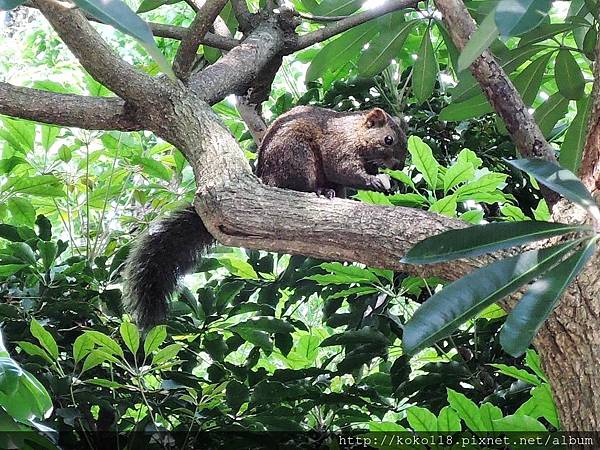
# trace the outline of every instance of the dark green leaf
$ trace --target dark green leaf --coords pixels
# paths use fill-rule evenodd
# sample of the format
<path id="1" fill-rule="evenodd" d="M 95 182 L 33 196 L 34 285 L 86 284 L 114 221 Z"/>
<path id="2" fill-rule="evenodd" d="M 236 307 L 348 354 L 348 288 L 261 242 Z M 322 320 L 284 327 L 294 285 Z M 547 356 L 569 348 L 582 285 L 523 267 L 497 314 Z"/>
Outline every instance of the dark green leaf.
<path id="1" fill-rule="evenodd" d="M 532 175 L 541 183 L 573 202 L 580 205 L 589 210 L 595 215 L 598 214 L 598 208 L 592 196 L 576 175 L 554 163 L 548 161 L 537 159 L 521 159 L 517 160 L 504 160 L 509 164 Z"/>
<path id="2" fill-rule="evenodd" d="M 590 239 L 583 250 L 579 251 L 547 272 L 544 276 L 531 285 L 525 294 L 509 315 L 500 334 L 500 342 L 505 351 L 515 357 L 519 356 L 526 351 L 537 332 L 556 305 L 566 288 L 581 270 L 596 250 L 595 239 Z"/>
<path id="3" fill-rule="evenodd" d="M 464 101 L 450 104 L 441 110 L 439 117 L 440 120 L 451 121 L 460 121 L 484 115 L 493 111 L 493 108 L 485 97 L 481 94 L 470 98 Z"/>
<path id="4" fill-rule="evenodd" d="M 246 385 L 235 380 L 231 380 L 227 385 L 226 390 L 226 401 L 228 406 L 232 409 L 232 413 L 235 414 L 238 412 L 243 403 L 247 402 L 249 398 L 249 390 Z"/>
<path id="5" fill-rule="evenodd" d="M 585 97 L 577 102 L 577 113 L 570 125 L 567 131 L 561 146 L 559 161 L 561 166 L 575 173 L 576 173 L 580 165 L 587 134 L 587 126 L 591 108 L 590 97 Z"/>
<path id="6" fill-rule="evenodd" d="M 330 336 L 321 342 L 320 347 L 324 347 L 337 345 L 358 344 L 372 344 L 389 345 L 389 341 L 385 335 L 379 331 L 371 327 L 365 327 L 355 331 L 356 330 L 347 331 L 343 333 Z"/>
<path id="7" fill-rule="evenodd" d="M 554 264 L 577 243 L 571 242 L 542 250 L 533 250 L 505 259 L 501 260 L 479 269 L 452 283 L 428 299 L 415 313 L 405 326 L 403 337 L 403 346 L 406 353 L 412 354 L 448 336 L 463 323 L 490 305 L 503 298 L 538 276 Z"/>
<path id="8" fill-rule="evenodd" d="M 361 54 L 358 63 L 358 69 L 362 76 L 367 77 L 375 76 L 388 66 L 393 58 L 397 56 L 402 47 L 407 36 L 412 30 L 418 22 L 417 20 L 412 20 L 401 24 L 398 28 L 380 33 L 369 45 L 368 49 Z"/>
<path id="9" fill-rule="evenodd" d="M 24 3 L 25 3 L 26 0 L 0 0 L 0 10 L 5 11 L 10 10 Z"/>
<path id="10" fill-rule="evenodd" d="M 461 53 L 458 60 L 458 71 L 461 72 L 469 67 L 477 57 L 481 55 L 500 34 L 495 22 L 494 11 L 491 12 L 481 23 L 475 32 L 471 36 Z"/>
<path id="11" fill-rule="evenodd" d="M 565 98 L 577 100 L 583 97 L 585 90 L 585 81 L 581 69 L 579 65 L 569 50 L 561 49 L 558 53 L 556 58 L 554 71 L 556 81 L 559 91 Z"/>
<path id="12" fill-rule="evenodd" d="M 518 92 L 520 93 L 524 103 L 528 106 L 532 105 L 536 97 L 542 83 L 543 77 L 552 53 L 548 53 L 538 58 L 530 64 L 520 73 L 514 78 L 513 82 Z"/>
<path id="13" fill-rule="evenodd" d="M 407 254 L 401 262 L 412 264 L 428 264 L 462 258 L 473 257 L 503 249 L 526 244 L 526 243 L 572 232 L 585 232 L 591 229 L 585 226 L 546 222 L 526 221 L 524 222 L 500 222 L 473 226 L 466 228 L 447 231 L 419 242 Z"/>
<path id="14" fill-rule="evenodd" d="M 433 91 L 438 72 L 438 66 L 431 40 L 429 30 L 427 30 L 422 40 L 416 61 L 413 67 L 412 84 L 413 92 L 419 102 L 423 102 L 431 97 Z"/>
<path id="15" fill-rule="evenodd" d="M 548 137 L 551 133 L 556 123 L 565 116 L 568 110 L 569 100 L 567 99 L 559 93 L 552 94 L 549 99 L 540 105 L 534 112 L 534 117 L 540 128 L 544 136 Z"/>
<path id="16" fill-rule="evenodd" d="M 508 37 L 511 36 L 517 36 L 536 28 L 547 15 L 552 5 L 552 0 L 503 0 L 498 3 L 495 15 L 496 24 L 502 36 Z"/>
<path id="17" fill-rule="evenodd" d="M 44 270 L 47 271 L 51 268 L 55 260 L 58 253 L 58 247 L 55 242 L 47 241 L 43 241 L 41 240 L 37 242 L 37 247 L 42 259 Z"/>

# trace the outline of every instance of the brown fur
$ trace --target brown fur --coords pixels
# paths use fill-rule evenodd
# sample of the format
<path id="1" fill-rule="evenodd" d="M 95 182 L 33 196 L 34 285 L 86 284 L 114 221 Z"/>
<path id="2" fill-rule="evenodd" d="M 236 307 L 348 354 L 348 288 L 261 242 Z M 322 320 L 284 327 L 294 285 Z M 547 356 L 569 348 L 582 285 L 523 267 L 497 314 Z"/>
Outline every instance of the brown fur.
<path id="1" fill-rule="evenodd" d="M 275 120 L 266 133 L 258 153 L 257 174 L 265 184 L 300 191 L 320 193 L 334 191 L 340 196 L 344 187 L 381 190 L 389 189 L 389 179 L 385 182 L 385 177 L 377 174 L 379 167 L 402 168 L 406 157 L 406 137 L 398 122 L 379 107 L 369 111 L 351 112 L 339 112 L 329 109 L 307 106 L 301 106 L 292 109 Z M 386 138 L 394 140 L 391 145 L 385 143 Z"/>

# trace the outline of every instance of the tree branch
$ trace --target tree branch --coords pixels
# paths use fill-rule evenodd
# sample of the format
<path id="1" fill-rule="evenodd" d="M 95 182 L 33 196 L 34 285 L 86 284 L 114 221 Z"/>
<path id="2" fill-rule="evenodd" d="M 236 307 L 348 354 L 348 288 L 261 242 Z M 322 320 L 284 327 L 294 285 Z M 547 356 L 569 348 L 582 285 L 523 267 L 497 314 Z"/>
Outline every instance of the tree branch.
<path id="1" fill-rule="evenodd" d="M 191 89 L 204 101 L 210 104 L 214 104 L 230 94 L 243 95 L 255 82 L 260 75 L 271 66 L 281 64 L 280 54 L 284 47 L 287 35 L 278 22 L 278 17 L 272 17 L 262 22 L 256 29 L 255 28 L 241 44 L 233 49 L 219 60 L 191 78 L 189 84 Z"/>
<path id="2" fill-rule="evenodd" d="M 592 101 L 586 137 L 579 174 L 583 182 L 592 192 L 600 190 L 600 39 L 598 39 L 596 45 L 595 53 L 594 76 L 594 83 L 590 101 Z"/>
<path id="3" fill-rule="evenodd" d="M 134 131 L 144 129 L 138 121 L 133 110 L 128 108 L 121 98 L 92 97 L 70 94 L 62 94 L 24 87 L 19 87 L 6 83 L 0 82 L 0 114 L 56 125 L 96 130 L 107 130 Z"/>
<path id="4" fill-rule="evenodd" d="M 470 70 L 480 85 L 488 100 L 503 120 L 512 139 L 519 153 L 523 157 L 545 159 L 551 161 L 556 161 L 554 150 L 544 137 L 539 127 L 525 105 L 520 95 L 502 68 L 488 50 L 487 50 L 470 65 Z M 453 42 L 459 50 L 463 50 L 470 37 L 474 33 L 476 26 L 462 0 L 435 0 L 436 6 L 442 14 L 444 22 Z M 558 196 L 551 191 L 543 188 L 542 193 L 550 206 L 556 203 Z"/>
<path id="5" fill-rule="evenodd" d="M 239 26 L 240 31 L 245 34 L 250 31 L 254 28 L 253 19 L 253 14 L 249 10 L 245 0 L 231 0 L 232 9 Z"/>
<path id="6" fill-rule="evenodd" d="M 157 93 L 162 86 L 152 78 L 124 61 L 111 49 L 79 10 L 71 8 L 64 4 L 50 0 L 35 0 L 34 5 L 43 13 L 59 36 L 87 71 L 98 81 L 124 99 L 133 102 L 147 98 L 149 92 Z"/>
<path id="7" fill-rule="evenodd" d="M 227 2 L 229 0 L 207 0 L 197 13 L 178 49 L 173 64 L 173 69 L 175 73 L 180 79 L 184 80 L 188 78 L 193 66 L 196 56 L 197 51 L 204 37 Z"/>
<path id="8" fill-rule="evenodd" d="M 326 26 L 320 29 L 298 37 L 296 44 L 289 52 L 290 53 L 303 49 L 319 42 L 323 41 L 352 28 L 373 19 L 395 11 L 416 6 L 418 2 L 417 0 L 391 0 L 379 6 L 360 13 L 349 16 L 332 24 Z"/>

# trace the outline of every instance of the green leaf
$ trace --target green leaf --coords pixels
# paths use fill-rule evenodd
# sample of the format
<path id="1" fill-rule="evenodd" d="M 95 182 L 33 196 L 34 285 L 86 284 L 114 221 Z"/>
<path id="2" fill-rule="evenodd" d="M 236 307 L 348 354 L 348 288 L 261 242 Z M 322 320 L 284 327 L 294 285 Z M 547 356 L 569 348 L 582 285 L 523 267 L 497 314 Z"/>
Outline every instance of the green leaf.
<path id="1" fill-rule="evenodd" d="M 252 265 L 236 256 L 232 255 L 225 255 L 219 258 L 219 262 L 228 269 L 230 273 L 240 278 L 245 279 L 252 279 L 256 280 L 259 279 L 258 275 L 252 266 Z"/>
<path id="2" fill-rule="evenodd" d="M 0 10 L 5 11 L 13 9 L 22 4 L 27 0 L 0 0 Z"/>
<path id="3" fill-rule="evenodd" d="M 518 415 L 510 415 L 494 421 L 495 431 L 500 432 L 536 432 L 538 433 L 547 431 L 543 424 L 533 418 L 528 416 Z"/>
<path id="4" fill-rule="evenodd" d="M 424 102 L 431 97 L 439 69 L 432 44 L 429 30 L 427 30 L 422 40 L 416 61 L 413 67 L 412 82 L 412 87 L 414 95 L 420 103 Z"/>
<path id="5" fill-rule="evenodd" d="M 36 257 L 33 251 L 29 245 L 23 242 L 8 244 L 7 248 L 11 250 L 13 256 L 26 263 L 32 266 L 36 266 Z"/>
<path id="6" fill-rule="evenodd" d="M 178 2 L 180 0 L 143 0 L 136 11 L 136 13 L 143 13 L 148 12 L 166 4 L 173 4 Z"/>
<path id="7" fill-rule="evenodd" d="M 3 264 L 5 265 L 0 265 L 0 276 L 3 277 L 7 277 L 12 275 L 16 273 L 20 270 L 28 266 L 24 264 Z"/>
<path id="8" fill-rule="evenodd" d="M 462 201 L 474 198 L 477 194 L 490 193 L 494 192 L 506 181 L 507 175 L 499 173 L 487 173 L 476 180 L 463 185 L 457 188 L 455 192 L 458 201 Z"/>
<path id="9" fill-rule="evenodd" d="M 592 61 L 594 61 L 596 57 L 595 52 L 596 44 L 597 46 L 598 35 L 595 27 L 591 26 L 585 35 L 583 42 L 582 48 L 586 56 Z"/>
<path id="10" fill-rule="evenodd" d="M 52 267 L 57 255 L 58 251 L 58 247 L 55 242 L 47 241 L 41 241 L 40 239 L 37 243 L 38 250 L 42 258 L 43 265 L 46 272 Z"/>
<path id="11" fill-rule="evenodd" d="M 350 264 L 346 265 L 338 262 L 332 263 L 322 263 L 320 267 L 339 276 L 346 277 L 348 283 L 368 282 L 379 283 L 379 279 L 374 273 L 367 269 Z"/>
<path id="12" fill-rule="evenodd" d="M 20 119 L 3 118 L 3 122 L 6 129 L 0 130 L 0 136 L 6 140 L 15 150 L 26 154 L 34 148 L 35 136 L 35 123 Z"/>
<path id="13" fill-rule="evenodd" d="M 544 383 L 530 390 L 532 397 L 515 411 L 515 415 L 522 416 L 527 416 L 535 418 L 543 417 L 551 423 L 555 428 L 560 429 L 558 414 L 553 399 L 549 383 Z"/>
<path id="14" fill-rule="evenodd" d="M 324 16 L 337 16 L 348 15 L 356 11 L 360 8 L 362 4 L 362 0 L 324 0 L 319 3 L 314 12 L 315 15 Z"/>
<path id="15" fill-rule="evenodd" d="M 459 160 L 449 167 L 446 171 L 443 178 L 444 190 L 445 194 L 450 189 L 457 185 L 473 178 L 475 169 L 471 163 L 463 160 Z"/>
<path id="16" fill-rule="evenodd" d="M 107 354 L 96 350 L 92 350 L 89 354 L 85 360 L 81 372 L 82 374 L 87 371 L 101 364 L 107 360 Z"/>
<path id="17" fill-rule="evenodd" d="M 291 333 L 295 331 L 295 328 L 290 323 L 274 317 L 254 317 L 234 325 L 229 328 L 238 332 L 243 329 L 247 329 L 264 331 L 268 333 Z"/>
<path id="18" fill-rule="evenodd" d="M 540 88 L 546 69 L 552 53 L 546 53 L 538 58 L 527 66 L 524 70 L 515 77 L 513 81 L 516 89 L 520 93 L 524 103 L 528 106 L 532 105 Z"/>
<path id="19" fill-rule="evenodd" d="M 225 396 L 227 405 L 232 409 L 232 413 L 235 414 L 238 412 L 243 403 L 247 402 L 249 399 L 249 390 L 246 385 L 235 380 L 233 380 L 228 382 L 226 389 Z"/>
<path id="20" fill-rule="evenodd" d="M 462 258 L 474 257 L 511 247 L 523 245 L 527 243 L 573 232 L 589 232 L 590 228 L 585 226 L 546 222 L 526 221 L 528 222 L 500 222 L 473 226 L 466 228 L 447 231 L 426 239 L 416 244 L 406 255 L 402 261 L 409 264 L 428 264 Z"/>
<path id="21" fill-rule="evenodd" d="M 426 409 L 421 407 L 414 406 L 407 409 L 407 419 L 413 431 L 418 432 L 437 432 L 438 421 L 436 417 L 433 413 Z"/>
<path id="22" fill-rule="evenodd" d="M 145 339 L 144 344 L 144 351 L 146 358 L 153 352 L 158 349 L 167 337 L 166 328 L 164 325 L 160 325 L 151 329 L 148 333 Z"/>
<path id="23" fill-rule="evenodd" d="M 110 337 L 101 332 L 92 330 L 85 333 L 95 344 L 101 346 L 100 351 L 106 351 L 111 355 L 115 354 L 123 358 L 124 356 L 123 352 L 119 344 Z"/>
<path id="24" fill-rule="evenodd" d="M 549 99 L 536 108 L 534 113 L 534 117 L 540 128 L 544 136 L 548 137 L 551 133 L 556 123 L 565 116 L 568 110 L 569 102 L 561 93 L 552 94 Z"/>
<path id="25" fill-rule="evenodd" d="M 593 215 L 600 216 L 600 213 L 594 199 L 586 188 L 576 175 L 554 163 L 539 159 L 521 159 L 517 160 L 504 160 L 513 166 L 530 174 L 541 183 L 551 189 L 560 194 L 569 200 L 587 209 Z"/>
<path id="26" fill-rule="evenodd" d="M 51 358 L 45 350 L 37 345 L 30 343 L 26 341 L 17 341 L 17 343 L 22 350 L 28 354 L 34 356 L 38 356 L 48 362 L 52 364 L 54 360 Z"/>
<path id="27" fill-rule="evenodd" d="M 496 24 L 502 36 L 506 37 L 513 36 L 517 36 L 527 32 L 537 27 L 546 17 L 552 5 L 552 0 L 503 0 L 498 3 L 495 14 L 495 18 Z"/>
<path id="28" fill-rule="evenodd" d="M 482 115 L 493 112 L 493 108 L 485 97 L 481 94 L 461 102 L 454 102 L 443 108 L 440 112 L 439 119 L 447 121 L 459 121 L 481 116 Z"/>
<path id="29" fill-rule="evenodd" d="M 47 152 L 56 140 L 60 131 L 59 127 L 47 125 L 42 125 L 41 128 L 42 134 L 41 132 L 42 138 L 42 145 Z"/>
<path id="30" fill-rule="evenodd" d="M 450 406 L 466 424 L 471 431 L 484 431 L 484 426 L 480 416 L 480 411 L 476 404 L 465 396 L 464 394 L 457 392 L 447 387 L 448 398 L 448 402 Z"/>
<path id="31" fill-rule="evenodd" d="M 523 369 L 519 369 L 515 367 L 502 364 L 488 364 L 492 367 L 496 368 L 499 372 L 503 374 L 532 385 L 536 386 L 542 384 L 539 378 Z"/>
<path id="32" fill-rule="evenodd" d="M 123 322 L 120 326 L 119 330 L 125 344 L 131 352 L 135 355 L 139 349 L 140 337 L 138 329 L 133 323 L 127 322 Z"/>
<path id="33" fill-rule="evenodd" d="M 570 125 L 567 131 L 560 149 L 559 161 L 561 166 L 575 173 L 578 171 L 582 156 L 587 134 L 587 126 L 591 108 L 590 97 L 585 97 L 577 102 L 577 113 Z"/>
<path id="34" fill-rule="evenodd" d="M 143 172 L 153 177 L 159 178 L 170 182 L 173 178 L 172 172 L 160 162 L 150 158 L 140 157 L 135 159 L 136 163 L 142 166 Z"/>
<path id="35" fill-rule="evenodd" d="M 416 168 L 423 176 L 429 187 L 433 190 L 435 190 L 437 183 L 437 177 L 439 169 L 439 165 L 433 156 L 432 149 L 417 136 L 411 136 L 408 140 L 408 149 L 411 155 L 411 159 Z"/>
<path id="36" fill-rule="evenodd" d="M 40 344 L 49 354 L 56 362 L 58 358 L 59 353 L 57 344 L 52 335 L 46 330 L 34 319 L 32 319 L 30 325 L 30 330 L 32 335 L 37 339 Z"/>
<path id="37" fill-rule="evenodd" d="M 457 205 L 456 194 L 452 194 L 444 197 L 436 201 L 430 206 L 429 211 L 436 212 L 445 215 L 449 217 L 455 217 L 456 215 Z"/>
<path id="38" fill-rule="evenodd" d="M 550 23 L 541 25 L 521 36 L 519 43 L 519 47 L 521 47 L 544 41 L 554 36 L 571 30 L 578 25 L 568 22 L 566 23 Z"/>
<path id="39" fill-rule="evenodd" d="M 17 192 L 45 197 L 51 197 L 64 196 L 64 184 L 59 179 L 52 175 L 40 175 L 41 176 L 11 178 L 2 188 L 2 191 L 12 190 L 12 192 Z"/>
<path id="40" fill-rule="evenodd" d="M 462 429 L 459 417 L 455 410 L 448 406 L 446 406 L 441 409 L 437 419 L 437 431 L 445 433 L 452 432 L 460 432 Z"/>
<path id="41" fill-rule="evenodd" d="M 173 78 L 175 77 L 167 61 L 156 45 L 150 28 L 146 22 L 139 17 L 123 2 L 119 0 L 74 0 L 75 4 L 84 11 L 87 12 L 96 18 L 120 31 L 137 39 L 155 61 L 164 73 Z"/>
<path id="42" fill-rule="evenodd" d="M 413 354 L 449 335 L 463 323 L 484 309 L 540 275 L 553 265 L 578 242 L 571 242 L 540 250 L 533 250 L 501 260 L 479 269 L 448 285 L 428 299 L 415 313 L 405 326 L 403 337 L 403 346 L 406 353 Z"/>
<path id="43" fill-rule="evenodd" d="M 500 333 L 500 343 L 505 351 L 515 357 L 519 356 L 526 351 L 538 330 L 539 330 L 558 302 L 566 288 L 583 268 L 587 262 L 593 255 L 596 249 L 595 239 L 590 239 L 584 248 L 550 270 L 528 288 L 526 293 L 510 313 Z"/>
<path id="44" fill-rule="evenodd" d="M 35 221 L 36 216 L 36 212 L 30 201 L 24 198 L 16 197 L 8 199 L 7 204 L 8 210 L 9 210 L 15 223 L 22 225 L 26 225 L 32 227 Z"/>
<path id="45" fill-rule="evenodd" d="M 499 35 L 499 31 L 495 22 L 495 11 L 492 11 L 481 23 L 475 32 L 471 36 L 460 54 L 458 61 L 458 72 L 461 72 L 469 67 L 473 62 L 478 57 L 484 52 Z"/>
<path id="46" fill-rule="evenodd" d="M 528 367 L 532 369 L 537 376 L 544 381 L 548 382 L 547 376 L 546 376 L 541 367 L 541 361 L 539 356 L 533 349 L 528 349 L 526 352 L 526 363 Z"/>
<path id="47" fill-rule="evenodd" d="M 585 92 L 585 81 L 580 67 L 574 57 L 568 49 L 560 49 L 556 57 L 554 73 L 559 92 L 566 98 L 576 100 L 582 98 Z"/>
<path id="48" fill-rule="evenodd" d="M 93 341 L 90 336 L 84 333 L 76 338 L 73 347 L 73 357 L 76 364 L 92 351 L 94 345 Z"/>
<path id="49" fill-rule="evenodd" d="M 353 28 L 342 34 L 334 40 L 326 44 L 312 60 L 305 76 L 306 82 L 314 81 L 321 77 L 330 69 L 336 70 L 344 66 L 352 59 L 359 54 L 365 43 L 370 41 L 376 35 L 379 30 L 375 22 L 369 22 Z"/>
<path id="50" fill-rule="evenodd" d="M 161 349 L 154 355 L 152 359 L 152 363 L 154 366 L 158 366 L 166 362 L 175 358 L 179 352 L 183 347 L 183 345 L 179 343 L 175 343 L 167 346 Z"/>
<path id="51" fill-rule="evenodd" d="M 360 344 L 368 344 L 389 345 L 389 340 L 383 333 L 371 327 L 365 327 L 358 330 L 353 330 L 338 334 L 332 335 L 325 339 L 320 343 L 320 347 L 324 347 L 337 345 Z"/>
<path id="52" fill-rule="evenodd" d="M 370 43 L 368 49 L 361 54 L 358 63 L 358 69 L 361 75 L 365 77 L 372 77 L 378 74 L 389 65 L 391 60 L 397 56 L 402 48 L 407 36 L 413 29 L 419 20 L 411 20 L 401 24 L 396 28 L 382 32 Z"/>
<path id="53" fill-rule="evenodd" d="M 490 431 L 494 431 L 494 421 L 503 418 L 502 410 L 496 406 L 490 403 L 486 402 L 480 406 L 480 414 L 484 429 Z"/>

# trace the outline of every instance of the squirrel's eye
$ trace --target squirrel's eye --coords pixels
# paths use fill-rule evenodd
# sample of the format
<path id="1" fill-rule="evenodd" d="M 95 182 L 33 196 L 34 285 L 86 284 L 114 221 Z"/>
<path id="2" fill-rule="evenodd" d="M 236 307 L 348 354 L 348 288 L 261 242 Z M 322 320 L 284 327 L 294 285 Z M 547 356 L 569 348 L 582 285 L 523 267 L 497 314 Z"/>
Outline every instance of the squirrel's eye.
<path id="1" fill-rule="evenodd" d="M 394 141 L 393 137 L 388 135 L 386 137 L 385 135 L 384 141 L 386 145 L 392 145 Z"/>

